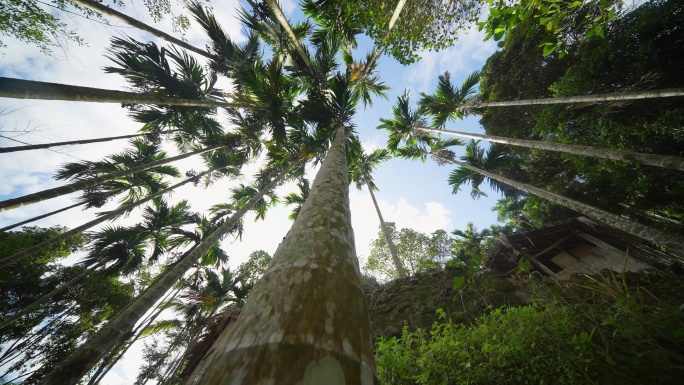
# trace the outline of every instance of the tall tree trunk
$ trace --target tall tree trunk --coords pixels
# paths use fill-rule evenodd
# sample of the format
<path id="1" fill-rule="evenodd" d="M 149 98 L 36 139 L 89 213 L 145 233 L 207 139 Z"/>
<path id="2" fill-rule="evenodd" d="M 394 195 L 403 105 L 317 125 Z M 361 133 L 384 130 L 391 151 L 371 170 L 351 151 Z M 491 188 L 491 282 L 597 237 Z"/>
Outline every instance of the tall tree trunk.
<path id="1" fill-rule="evenodd" d="M 626 218 L 592 206 L 557 194 L 492 173 L 469 165 L 465 163 L 453 160 L 447 160 L 452 163 L 508 185 L 520 190 L 527 192 L 580 213 L 618 229 L 626 232 L 646 240 L 665 246 L 671 251 L 684 256 L 684 241 L 677 237 L 643 225 Z"/>
<path id="2" fill-rule="evenodd" d="M 138 133 L 140 134 L 135 134 L 102 138 L 78 140 L 70 141 L 28 145 L 11 147 L 0 147 L 0 153 L 6 153 L 24 151 L 49 148 L 54 147 L 70 145 L 78 145 L 117 140 L 149 135 L 151 133 Z M 167 131 L 161 132 L 158 134 L 164 134 L 176 132 L 181 130 L 171 130 Z"/>
<path id="3" fill-rule="evenodd" d="M 67 185 L 50 189 L 16 198 L 0 201 L 0 211 L 4 211 L 39 202 L 57 197 L 75 192 L 126 176 L 147 170 L 162 165 L 187 158 L 191 156 L 200 154 L 218 149 L 225 146 L 218 145 L 184 154 L 144 164 L 108 174 L 77 182 Z"/>
<path id="4" fill-rule="evenodd" d="M 98 368 L 91 377 L 86 385 L 94 385 L 99 383 L 122 357 L 123 357 L 130 347 L 141 338 L 142 334 L 156 319 L 165 309 L 157 307 L 159 308 L 146 319 L 141 322 L 132 332 L 134 336 L 130 340 L 122 338 L 116 347 L 112 348 L 103 359 Z M 182 287 L 170 292 L 160 303 L 160 305 L 170 300 L 175 298 L 182 288 Z"/>
<path id="5" fill-rule="evenodd" d="M 49 293 L 40 298 L 7 319 L 0 323 L 0 330 L 10 325 L 25 315 L 34 311 L 54 297 L 62 293 L 92 273 L 107 262 L 102 261 L 98 263 L 70 280 L 61 285 Z"/>
<path id="6" fill-rule="evenodd" d="M 168 42 L 179 46 L 213 60 L 215 56 L 204 50 L 191 45 L 166 33 L 152 27 L 144 23 L 102 4 L 93 0 L 69 0 L 72 2 L 95 11 L 108 15 L 143 31 L 147 32 Z"/>
<path id="7" fill-rule="evenodd" d="M 289 232 L 276 251 L 268 268 L 254 288 L 236 323 L 222 333 L 190 377 L 188 384 L 260 384 L 273 383 L 284 384 L 376 384 L 367 304 L 360 285 L 360 272 L 355 250 L 349 207 L 347 161 L 345 151 L 345 129 L 341 126 L 315 179 L 309 196 Z"/>
<path id="8" fill-rule="evenodd" d="M 374 63 L 378 60 L 382 52 L 383 47 L 391 32 L 402 10 L 406 3 L 406 0 L 399 0 L 394 10 L 391 18 L 389 22 L 386 30 L 380 42 L 376 43 L 374 51 L 369 63 L 366 68 L 372 68 Z"/>
<path id="9" fill-rule="evenodd" d="M 80 202 L 51 212 L 30 218 L 10 225 L 3 228 L 0 228 L 0 232 L 4 232 L 22 225 L 36 221 L 59 213 L 85 204 L 87 202 Z"/>
<path id="10" fill-rule="evenodd" d="M 399 258 L 393 241 L 382 215 L 375 196 L 369 183 L 365 183 L 368 189 L 374 204 L 377 213 L 380 221 L 380 225 L 390 251 L 391 257 L 396 270 L 399 277 L 403 278 L 408 276 L 407 272 Z"/>
<path id="11" fill-rule="evenodd" d="M 284 30 L 290 41 L 294 45 L 295 49 L 305 63 L 307 67 L 312 74 L 316 75 L 316 72 L 310 59 L 306 52 L 294 33 L 279 5 L 277 0 L 265 0 L 265 1 L 273 13 L 274 16 Z"/>
<path id="12" fill-rule="evenodd" d="M 422 131 L 447 134 L 462 137 L 474 139 L 482 139 L 491 142 L 523 147 L 560 152 L 583 156 L 587 156 L 649 165 L 680 170 L 684 171 L 684 158 L 680 157 L 641 153 L 580 145 L 542 141 L 528 140 L 461 132 L 441 129 L 423 128 L 418 129 Z"/>
<path id="13" fill-rule="evenodd" d="M 140 200 L 112 211 L 80 226 L 65 232 L 56 237 L 52 238 L 33 246 L 7 257 L 0 259 L 0 268 L 3 268 L 24 258 L 45 250 L 71 237 L 110 219 L 115 218 L 132 209 L 155 198 L 163 195 L 183 185 L 193 181 L 200 177 L 216 170 L 216 169 L 203 172 L 196 176 L 192 177 Z"/>
<path id="14" fill-rule="evenodd" d="M 203 256 L 233 228 L 238 221 L 248 211 L 268 192 L 275 188 L 298 163 L 294 165 L 281 173 L 263 189 L 248 201 L 243 207 L 238 210 L 222 225 L 211 234 L 200 244 L 190 252 L 185 255 L 169 270 L 160 277 L 133 302 L 121 311 L 92 337 L 78 348 L 41 380 L 40 384 L 50 385 L 54 384 L 67 385 L 74 385 L 101 360 L 122 336 L 130 332 L 135 324 L 148 310 L 152 306 Z"/>
<path id="15" fill-rule="evenodd" d="M 684 88 L 676 88 L 674 89 L 668 89 L 632 92 L 622 92 L 607 94 L 586 95 L 576 96 L 535 99 L 489 102 L 466 102 L 464 107 L 467 109 L 473 109 L 491 107 L 522 106 L 539 105 L 564 104 L 592 102 L 597 102 L 620 101 L 646 99 L 669 97 L 679 97 L 684 96 Z"/>
<path id="16" fill-rule="evenodd" d="M 254 106 L 209 100 L 182 99 L 130 92 L 77 86 L 19 79 L 0 77 L 0 98 L 35 99 L 106 103 L 137 104 L 147 104 L 175 106 L 215 108 L 219 107 L 230 108 L 255 108 Z"/>

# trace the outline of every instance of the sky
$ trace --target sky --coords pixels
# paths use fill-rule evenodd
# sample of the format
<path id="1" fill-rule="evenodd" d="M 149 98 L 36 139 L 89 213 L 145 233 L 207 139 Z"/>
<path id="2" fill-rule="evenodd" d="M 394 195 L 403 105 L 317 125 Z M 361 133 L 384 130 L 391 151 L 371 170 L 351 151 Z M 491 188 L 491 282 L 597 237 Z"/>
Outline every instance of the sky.
<path id="1" fill-rule="evenodd" d="M 491 208 L 499 197 L 496 193 L 483 186 L 489 197 L 473 200 L 466 188 L 455 196 L 447 182 L 450 166 L 439 166 L 429 159 L 424 163 L 396 158 L 381 164 L 373 176 L 380 190 L 376 194 L 384 219 L 397 224 L 397 228 L 411 228 L 426 234 L 441 229 L 448 231 L 465 228 L 467 222 L 472 222 L 480 229 L 497 222 Z M 63 50 L 56 50 L 57 58 L 42 55 L 38 49 L 15 40 L 2 38 L 8 47 L 0 51 L 0 76 L 110 89 L 127 89 L 121 76 L 103 73 L 102 68 L 111 62 L 105 57 L 110 37 L 127 35 L 141 41 L 153 41 L 160 45 L 165 44 L 152 36 L 114 21 L 109 25 L 62 13 L 61 17 L 73 25 L 86 42 L 85 46 L 70 44 Z M 118 104 L 83 103 L 51 101 L 0 99 L 0 146 L 4 147 L 22 144 L 4 137 L 32 144 L 88 138 L 104 137 L 136 133 L 140 125 L 132 120 Z M 455 84 L 460 84 L 470 72 L 480 68 L 497 47 L 494 41 L 483 42 L 483 35 L 475 31 L 460 34 L 455 45 L 443 51 L 423 53 L 420 62 L 404 67 L 388 56 L 381 57 L 378 70 L 383 80 L 391 87 L 387 100 L 375 99 L 372 107 L 364 109 L 361 104 L 354 122 L 360 139 L 366 151 L 385 147 L 387 136 L 385 131 L 376 129 L 380 118 L 391 118 L 391 108 L 404 90 L 409 90 L 415 103 L 421 92 L 432 93 L 439 75 L 450 70 Z M 0 201 L 62 185 L 51 178 L 53 171 L 63 163 L 96 159 L 123 150 L 126 141 L 111 142 L 0 155 Z M 243 262 L 252 251 L 262 249 L 272 254 L 293 223 L 287 218 L 292 208 L 281 205 L 269 210 L 265 221 L 253 222 L 253 215 L 247 214 L 243 239 L 226 238 L 222 243 L 233 267 Z M 357 190 L 353 184 L 350 188 L 350 201 L 357 252 L 362 265 L 370 250 L 370 242 L 377 237 L 379 221 L 367 190 Z M 249 183 L 260 165 L 254 164 L 244 169 L 244 177 L 234 181 L 220 181 L 205 189 L 188 185 L 176 191 L 168 201 L 188 199 L 194 211 L 205 212 L 211 205 L 228 201 L 231 187 L 239 183 Z M 0 227 L 72 204 L 77 193 L 0 214 Z M 236 17 L 237 0 L 222 0 L 213 3 L 214 12 L 222 26 L 236 43 L 245 42 L 245 35 Z M 134 381 L 142 351 L 138 346 L 104 379 L 103 384 L 129 384 Z M 32 223 L 44 227 L 55 225 L 74 227 L 95 218 L 96 211 L 81 211 L 75 209 Z M 141 2 L 128 3 L 121 11 L 171 34 L 172 29 L 168 20 L 154 24 Z M 448 123 L 447 129 L 483 133 L 476 117 Z M 203 48 L 208 41 L 194 22 L 184 37 L 191 44 Z M 191 158 L 174 164 L 183 174 L 189 169 L 204 170 L 200 158 Z M 296 21 L 302 17 L 294 0 L 287 0 L 281 3 L 285 14 Z M 355 56 L 360 57 L 373 49 L 371 40 L 362 36 Z M 280 197 L 297 189 L 290 182 L 276 190 Z M 131 224 L 137 222 L 139 211 L 134 211 L 123 223 Z M 459 157 L 463 152 L 463 146 L 453 149 Z M 316 170 L 312 169 L 307 173 L 312 182 Z M 177 153 L 170 145 L 166 150 L 172 155 Z M 112 202 L 102 209 L 113 208 L 117 202 Z"/>

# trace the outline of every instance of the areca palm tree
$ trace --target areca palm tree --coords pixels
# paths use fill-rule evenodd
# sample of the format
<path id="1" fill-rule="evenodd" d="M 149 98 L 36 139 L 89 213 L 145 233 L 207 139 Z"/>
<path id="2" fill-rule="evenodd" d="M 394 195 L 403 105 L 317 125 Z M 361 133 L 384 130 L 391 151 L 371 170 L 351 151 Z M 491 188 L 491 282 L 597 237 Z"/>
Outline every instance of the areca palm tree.
<path id="1" fill-rule="evenodd" d="M 223 147 L 222 145 L 217 145 L 200 149 L 184 154 L 172 157 L 160 159 L 152 162 L 90 178 L 86 178 L 64 186 L 53 188 L 11 199 L 0 201 L 0 211 L 18 208 L 22 206 L 39 202 L 75 192 L 88 188 L 96 187 L 101 184 L 144 171 L 195 155 L 217 150 Z"/>
<path id="2" fill-rule="evenodd" d="M 369 154 L 365 154 L 362 150 L 359 156 L 355 159 L 355 163 L 350 165 L 350 182 L 356 183 L 357 188 L 361 189 L 365 184 L 370 194 L 379 219 L 381 228 L 389 249 L 392 260 L 398 275 L 401 278 L 408 276 L 407 272 L 398 256 L 397 251 L 390 233 L 384 220 L 373 191 L 378 189 L 373 181 L 372 176 L 373 169 L 380 163 L 391 158 L 390 152 L 385 149 L 378 149 Z"/>
<path id="3" fill-rule="evenodd" d="M 154 133 L 139 133 L 137 134 L 125 135 L 119 136 L 100 138 L 68 141 L 28 145 L 22 146 L 6 147 L 0 148 L 0 153 L 5 153 L 25 151 L 40 149 L 45 149 L 53 147 L 73 145 L 78 145 L 111 141 L 116 140 L 134 138 L 142 136 L 151 137 Z M 171 130 L 157 133 L 159 135 L 169 134 L 177 131 L 175 130 Z"/>
<path id="4" fill-rule="evenodd" d="M 244 383 L 258 383 L 264 379 L 277 377 L 284 383 L 292 383 L 306 372 L 314 378 L 324 378 L 328 381 L 336 381 L 335 377 L 358 378 L 362 381 L 374 382 L 374 375 L 367 310 L 360 285 L 358 261 L 355 256 L 349 209 L 347 160 L 345 151 L 346 129 L 340 125 L 336 130 L 336 137 L 313 184 L 310 195 L 286 238 L 276 252 L 263 278 L 255 286 L 250 297 L 233 327 L 219 337 L 213 350 L 205 357 L 191 377 L 190 383 L 217 383 L 240 377 Z M 326 309 L 317 317 L 303 316 L 322 303 Z M 297 349 L 297 354 L 292 354 L 292 348 Z M 329 344 L 333 349 L 323 349 Z"/>
<path id="5" fill-rule="evenodd" d="M 407 90 L 402 95 L 397 98 L 397 104 L 392 107 L 392 118 L 388 119 L 380 118 L 381 124 L 376 128 L 387 130 L 389 136 L 387 146 L 390 151 L 395 152 L 403 140 L 407 145 L 428 144 L 430 141 L 429 135 L 421 134 L 419 128 L 427 125 L 427 121 L 424 117 L 425 110 L 420 106 L 415 110 L 410 107 L 410 96 Z"/>
<path id="6" fill-rule="evenodd" d="M 500 146 L 492 145 L 486 151 L 479 146 L 479 141 L 471 140 L 465 148 L 465 153 L 461 160 L 472 166 L 494 172 L 504 168 L 511 163 L 510 157 L 502 151 Z M 480 188 L 481 183 L 486 179 L 480 174 L 464 168 L 460 168 L 451 173 L 449 180 L 449 184 L 453 186 L 453 193 L 455 194 L 460 190 L 460 186 L 470 184 L 471 188 L 470 194 L 473 199 L 477 199 L 483 196 L 488 196 Z M 492 190 L 503 193 L 507 197 L 511 197 L 517 193 L 508 186 L 488 177 L 487 179 Z M 439 154 L 435 156 L 439 159 L 450 158 L 451 154 Z"/>
<path id="7" fill-rule="evenodd" d="M 197 181 L 198 177 L 206 175 L 218 170 L 215 169 L 206 171 L 198 175 L 194 175 L 178 183 L 160 191 L 150 195 L 133 203 L 126 205 L 102 215 L 98 218 L 65 232 L 57 237 L 52 238 L 7 257 L 0 260 L 0 268 L 7 266 L 17 261 L 48 248 L 74 235 L 89 229 L 105 221 L 113 219 L 145 203 L 172 191 L 177 188 L 186 184 Z"/>
<path id="8" fill-rule="evenodd" d="M 634 92 L 619 92 L 608 94 L 587 95 L 538 99 L 506 101 L 482 102 L 475 99 L 476 93 L 475 86 L 479 83 L 480 71 L 475 71 L 470 74 L 460 87 L 453 86 L 450 74 L 447 70 L 443 75 L 439 75 L 437 88 L 433 95 L 422 94 L 419 104 L 425 108 L 434 118 L 434 127 L 442 127 L 448 119 L 461 119 L 477 109 L 493 107 L 520 106 L 562 104 L 634 100 L 669 97 L 684 97 L 684 89 L 669 89 Z"/>
<path id="9" fill-rule="evenodd" d="M 461 180 L 460 176 L 466 173 L 477 173 L 489 180 L 490 185 L 499 186 L 504 184 L 518 190 L 532 194 L 572 210 L 646 240 L 666 246 L 671 251 L 678 254 L 684 254 L 684 241 L 677 237 L 643 225 L 623 217 L 575 200 L 511 179 L 455 159 L 455 153 L 446 151 L 441 141 L 436 141 L 429 147 L 407 146 L 399 151 L 400 155 L 407 158 L 414 158 L 419 157 L 423 159 L 430 153 L 441 164 L 451 163 L 459 166 L 461 170 L 457 169 L 452 172 L 449 179 L 456 192 Z"/>
<path id="10" fill-rule="evenodd" d="M 236 223 L 268 192 L 277 186 L 294 166 L 291 166 L 277 174 L 266 187 L 253 197 L 241 208 L 203 240 L 198 246 L 187 252 L 170 269 L 166 271 L 133 302 L 127 307 L 114 319 L 103 327 L 92 337 L 78 348 L 46 376 L 41 379 L 41 384 L 50 384 L 54 383 L 67 384 L 74 384 L 98 362 L 133 326 L 185 273 L 189 269 L 210 250 L 215 247 L 216 243 L 235 227 Z"/>
<path id="11" fill-rule="evenodd" d="M 211 59 L 214 56 L 204 50 L 193 46 L 185 42 L 137 20 L 117 11 L 94 0 L 72 0 L 72 2 L 79 5 L 104 14 L 124 22 L 140 30 L 145 31 L 166 41 Z"/>
<path id="12" fill-rule="evenodd" d="M 213 108 L 219 107 L 230 108 L 251 108 L 255 106 L 219 101 L 184 99 L 139 93 L 62 84 L 0 77 L 0 97 L 5 98 L 72 101 L 104 103 L 128 104 L 130 105 L 145 104 Z"/>
<path id="13" fill-rule="evenodd" d="M 482 139 L 491 142 L 516 146 L 560 152 L 576 155 L 587 156 L 644 164 L 666 168 L 670 168 L 684 171 L 684 158 L 681 157 L 650 154 L 580 145 L 543 141 L 528 140 L 486 135 L 441 129 L 425 128 L 418 128 L 422 131 L 456 136 L 473 139 Z"/>

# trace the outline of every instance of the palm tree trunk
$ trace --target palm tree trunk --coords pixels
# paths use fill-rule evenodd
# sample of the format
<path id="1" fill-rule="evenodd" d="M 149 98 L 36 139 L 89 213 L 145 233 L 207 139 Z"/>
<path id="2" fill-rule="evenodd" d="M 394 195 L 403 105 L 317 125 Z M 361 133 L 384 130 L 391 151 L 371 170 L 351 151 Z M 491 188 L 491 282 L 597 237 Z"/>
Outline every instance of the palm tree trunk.
<path id="1" fill-rule="evenodd" d="M 425 128 L 418 128 L 422 131 L 447 134 L 462 137 L 474 139 L 482 139 L 491 142 L 530 148 L 560 152 L 583 156 L 587 156 L 650 165 L 665 168 L 669 168 L 684 171 L 684 158 L 680 157 L 659 155 L 609 149 L 589 146 L 542 141 L 516 139 L 512 138 L 493 136 L 439 129 Z"/>
<path id="2" fill-rule="evenodd" d="M 202 49 L 196 47 L 150 26 L 113 9 L 109 7 L 92 0 L 69 0 L 72 2 L 95 11 L 108 15 L 134 27 L 149 33 L 170 43 L 175 44 L 186 49 L 211 59 L 215 59 L 215 56 Z"/>
<path id="3" fill-rule="evenodd" d="M 356 255 L 350 217 L 347 161 L 345 151 L 345 129 L 341 126 L 315 179 L 309 196 L 288 234 L 276 251 L 268 268 L 254 288 L 236 323 L 222 333 L 190 377 L 188 384 L 204 384 L 208 385 L 233 383 L 250 384 L 272 383 L 275 378 L 278 384 L 377 384 L 374 368 L 369 319 L 366 301 L 360 286 L 360 271 Z"/>
<path id="4" fill-rule="evenodd" d="M 8 98 L 27 99 L 54 100 L 87 102 L 133 104 L 148 104 L 193 107 L 216 108 L 220 107 L 229 108 L 254 108 L 254 106 L 210 100 L 183 99 L 122 91 L 77 86 L 19 79 L 0 77 L 0 97 Z"/>
<path id="5" fill-rule="evenodd" d="M 597 102 L 620 101 L 646 99 L 669 97 L 679 97 L 684 96 L 684 88 L 656 90 L 633 92 L 625 92 L 606 94 L 587 95 L 577 96 L 536 99 L 490 102 L 474 102 L 466 103 L 465 109 L 473 109 L 491 107 L 521 106 L 540 105 L 563 104 L 591 102 Z"/>
<path id="6" fill-rule="evenodd" d="M 0 201 L 0 212 L 43 201 L 82 190 L 86 188 L 95 186 L 115 179 L 147 170 L 162 165 L 187 158 L 191 156 L 200 154 L 218 149 L 225 146 L 219 145 L 172 157 L 167 158 L 133 167 L 119 171 L 77 182 L 67 185 L 50 189 L 16 198 Z"/>
<path id="7" fill-rule="evenodd" d="M 165 293 L 203 256 L 232 229 L 239 220 L 268 192 L 275 188 L 298 163 L 296 163 L 289 168 L 282 172 L 263 189 L 248 201 L 243 207 L 238 210 L 222 225 L 207 237 L 201 244 L 185 255 L 170 269 L 161 276 L 132 303 L 125 308 L 113 319 L 104 326 L 92 337 L 68 356 L 68 357 L 41 380 L 40 384 L 74 385 L 119 341 L 121 336 L 129 332 L 133 326 L 148 310 Z"/>
<path id="8" fill-rule="evenodd" d="M 47 249 L 71 237 L 110 219 L 115 218 L 132 209 L 155 198 L 163 195 L 183 185 L 193 181 L 197 178 L 216 170 L 216 169 L 206 171 L 196 176 L 192 177 L 140 200 L 112 211 L 80 226 L 65 232 L 56 237 L 52 238 L 0 260 L 0 269 L 8 266 L 24 258 Z"/>
<path id="9" fill-rule="evenodd" d="M 406 3 L 406 0 L 399 0 L 399 1 L 393 12 L 393 13 L 386 30 L 380 42 L 376 43 L 375 49 L 371 58 L 366 68 L 372 68 L 374 63 L 378 60 L 382 52 L 383 47 L 391 32 L 402 10 Z"/>
<path id="10" fill-rule="evenodd" d="M 117 346 L 111 349 L 98 368 L 91 377 L 87 385 L 94 385 L 99 383 L 114 366 L 125 354 L 132 345 L 139 340 L 146 328 L 150 326 L 165 309 L 159 307 L 158 310 L 152 314 L 131 332 L 135 335 L 130 341 L 127 339 L 122 339 Z M 173 291 L 160 302 L 160 305 L 169 300 L 175 298 L 182 288 L 180 288 L 175 291 Z"/>
<path id="11" fill-rule="evenodd" d="M 471 166 L 465 163 L 453 160 L 449 160 L 449 162 L 478 173 L 484 176 L 537 196 L 575 211 L 613 227 L 654 243 L 666 246 L 669 250 L 678 254 L 684 255 L 684 241 L 677 237 L 643 225 L 623 217 L 578 201 L 563 196 L 526 184 Z"/>
<path id="12" fill-rule="evenodd" d="M 72 286 L 80 281 L 95 271 L 96 269 L 105 264 L 105 261 L 98 263 L 91 268 L 87 269 L 83 272 L 67 282 L 61 285 L 52 291 L 21 310 L 12 316 L 0 323 L 0 330 L 12 324 L 23 316 L 32 312 L 56 296 L 62 293 Z"/>
<path id="13" fill-rule="evenodd" d="M 265 1 L 273 13 L 276 19 L 282 27 L 291 42 L 311 73 L 315 75 L 316 73 L 308 55 L 294 33 L 279 5 L 277 0 L 265 0 Z"/>
<path id="14" fill-rule="evenodd" d="M 371 187 L 367 182 L 366 185 L 369 191 L 379 218 L 382 231 L 387 243 L 391 256 L 394 265 L 398 275 L 400 278 L 404 278 L 408 276 L 406 270 L 398 257 L 397 251 L 391 236 L 382 215 L 376 199 Z"/>
<path id="15" fill-rule="evenodd" d="M 6 153 L 24 151 L 42 149 L 61 146 L 72 145 L 78 145 L 94 143 L 111 141 L 115 140 L 132 138 L 136 137 L 149 135 L 149 133 L 138 133 L 140 134 L 135 134 L 102 138 L 79 140 L 70 141 L 28 145 L 11 147 L 4 147 L 0 148 L 0 153 Z M 166 134 L 176 132 L 181 130 L 171 130 L 167 131 L 161 132 L 158 134 Z"/>
<path id="16" fill-rule="evenodd" d="M 51 216 L 78 206 L 84 205 L 87 202 L 80 202 L 51 212 L 34 217 L 28 219 L 20 222 L 18 222 L 0 229 L 0 232 L 4 232 L 6 231 L 31 222 L 37 221 L 37 220 Z"/>

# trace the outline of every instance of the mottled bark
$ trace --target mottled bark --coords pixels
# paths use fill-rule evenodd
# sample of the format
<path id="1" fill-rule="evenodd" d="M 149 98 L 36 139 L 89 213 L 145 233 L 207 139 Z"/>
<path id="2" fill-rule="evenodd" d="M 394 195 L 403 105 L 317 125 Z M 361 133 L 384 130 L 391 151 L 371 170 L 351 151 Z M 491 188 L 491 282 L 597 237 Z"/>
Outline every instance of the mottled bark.
<path id="1" fill-rule="evenodd" d="M 398 254 L 390 233 L 383 218 L 375 196 L 369 183 L 365 183 L 368 189 L 375 207 L 378 216 L 380 221 L 380 225 L 384 236 L 388 246 L 392 260 L 398 275 L 401 278 L 407 277 L 408 275 L 402 263 L 398 257 Z"/>
<path id="2" fill-rule="evenodd" d="M 220 107 L 229 108 L 257 108 L 253 106 L 209 100 L 182 99 L 115 90 L 110 90 L 70 85 L 0 77 L 0 98 L 32 99 L 108 103 L 135 104 L 146 104 L 174 106 L 216 108 Z"/>
<path id="3" fill-rule="evenodd" d="M 526 184 L 474 167 L 462 162 L 456 161 L 449 161 L 452 163 L 508 185 L 520 190 L 527 192 L 585 215 L 608 225 L 649 241 L 665 246 L 671 251 L 680 255 L 684 255 L 684 240 L 673 235 L 657 230 L 604 210 L 545 190 Z"/>
<path id="4" fill-rule="evenodd" d="M 360 284 L 360 274 L 350 217 L 344 128 L 340 128 L 314 181 L 310 194 L 288 234 L 276 251 L 268 268 L 253 290 L 236 323 L 223 332 L 190 378 L 188 384 L 212 385 L 217 384 L 376 384 L 367 305 Z"/>
<path id="5" fill-rule="evenodd" d="M 248 201 L 242 208 L 238 210 L 222 225 L 190 252 L 186 253 L 177 263 L 160 277 L 135 300 L 120 312 L 92 337 L 71 354 L 51 372 L 41 379 L 40 384 L 49 385 L 55 384 L 66 385 L 74 385 L 100 361 L 107 353 L 125 334 L 130 333 L 135 324 L 162 296 L 166 292 L 203 256 L 232 229 L 238 221 L 248 211 L 268 192 L 277 186 L 291 169 L 298 165 L 296 164 L 289 169 L 283 172 L 263 189 Z"/>
<path id="6" fill-rule="evenodd" d="M 368 69 L 373 67 L 373 65 L 379 58 L 382 52 L 383 47 L 391 32 L 402 10 L 406 3 L 406 0 L 399 0 L 394 10 L 391 18 L 389 22 L 386 30 L 380 42 L 377 42 L 372 56 L 366 68 Z"/>
<path id="7" fill-rule="evenodd" d="M 188 43 L 150 26 L 111 8 L 93 0 L 69 0 L 72 2 L 95 11 L 108 15 L 136 28 L 149 33 L 166 41 L 211 59 L 215 58 L 215 56 L 202 49 L 193 46 Z"/>
<path id="8" fill-rule="evenodd" d="M 207 148 L 184 154 L 173 157 L 167 158 L 133 167 L 101 176 L 50 189 L 16 198 L 0 201 L 0 211 L 11 210 L 22 206 L 36 203 L 75 192 L 113 180 L 140 172 L 162 165 L 187 158 L 191 156 L 200 154 L 218 149 L 224 146 L 214 146 Z"/>
<path id="9" fill-rule="evenodd" d="M 0 323 L 0 330 L 13 323 L 25 315 L 31 313 L 56 296 L 62 293 L 92 273 L 105 263 L 101 262 L 86 270 L 69 281 L 61 285 L 51 292 L 45 295 L 7 319 Z"/>
<path id="10" fill-rule="evenodd" d="M 665 168 L 675 169 L 684 171 L 684 158 L 681 157 L 642 153 L 581 145 L 559 143 L 555 142 L 528 140 L 461 132 L 449 130 L 426 128 L 418 128 L 422 131 L 445 134 L 474 139 L 482 139 L 491 142 L 523 147 L 567 153 L 577 155 L 594 157 L 650 165 Z"/>
<path id="11" fill-rule="evenodd" d="M 91 228 L 103 222 L 117 217 L 134 208 L 174 190 L 175 189 L 194 180 L 216 170 L 208 170 L 196 176 L 185 180 L 142 199 L 134 203 L 129 204 L 112 211 L 80 226 L 65 232 L 56 237 L 52 238 L 33 246 L 7 257 L 0 259 L 0 268 L 3 268 L 24 258 L 45 250 L 73 236 Z"/>
<path id="12" fill-rule="evenodd" d="M 587 95 L 577 96 L 548 98 L 492 102 L 470 103 L 466 103 L 465 108 L 469 109 L 474 108 L 517 106 L 542 105 L 582 103 L 589 102 L 599 102 L 620 101 L 646 99 L 669 97 L 679 97 L 684 96 L 684 88 L 678 88 L 674 89 L 668 89 L 633 92 L 626 92 L 606 94 Z"/>
<path id="13" fill-rule="evenodd" d="M 24 151 L 42 149 L 61 146 L 74 145 L 78 145 L 110 141 L 115 140 L 125 139 L 149 135 L 149 133 L 138 133 L 140 134 L 135 134 L 102 138 L 79 140 L 38 144 L 10 147 L 4 147 L 0 148 L 0 153 L 6 153 Z M 165 134 L 175 132 L 181 130 L 173 130 L 169 131 L 161 132 L 158 134 Z"/>
<path id="14" fill-rule="evenodd" d="M 22 225 L 36 221 L 59 213 L 85 204 L 87 202 L 80 202 L 51 212 L 30 218 L 10 225 L 3 228 L 0 228 L 0 232 L 4 232 L 11 229 L 18 227 Z"/>
<path id="15" fill-rule="evenodd" d="M 273 14 L 285 32 L 288 38 L 293 45 L 295 49 L 305 63 L 307 67 L 312 74 L 316 74 L 312 63 L 308 55 L 294 33 L 279 5 L 277 0 L 265 0 L 265 1 L 273 13 Z"/>

